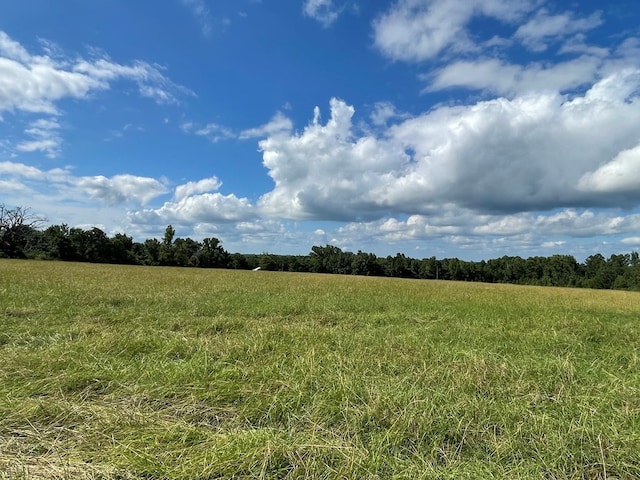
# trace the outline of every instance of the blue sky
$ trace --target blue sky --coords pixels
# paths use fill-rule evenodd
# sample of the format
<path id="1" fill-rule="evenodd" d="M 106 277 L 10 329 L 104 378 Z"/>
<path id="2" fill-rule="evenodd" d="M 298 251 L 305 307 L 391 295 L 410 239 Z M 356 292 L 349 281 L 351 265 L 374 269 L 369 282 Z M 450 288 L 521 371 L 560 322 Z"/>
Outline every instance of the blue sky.
<path id="1" fill-rule="evenodd" d="M 169 223 L 180 235 L 199 239 L 215 235 L 229 252 L 307 254 L 312 245 L 334 244 L 346 250 L 479 260 L 509 255 L 573 254 L 580 260 L 593 253 L 626 253 L 640 248 L 640 14 L 634 1 L 450 0 L 345 1 L 341 0 L 166 0 L 162 2 L 26 0 L 0 3 L 0 204 L 29 207 L 52 223 L 126 233 L 139 240 L 161 236 Z"/>

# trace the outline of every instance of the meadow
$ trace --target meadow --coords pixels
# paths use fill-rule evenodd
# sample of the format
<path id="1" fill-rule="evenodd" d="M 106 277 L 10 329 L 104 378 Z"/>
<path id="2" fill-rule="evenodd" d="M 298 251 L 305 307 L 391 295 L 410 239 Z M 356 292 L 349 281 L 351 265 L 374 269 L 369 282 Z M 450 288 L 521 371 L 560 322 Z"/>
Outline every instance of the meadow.
<path id="1" fill-rule="evenodd" d="M 0 479 L 214 479 L 218 478 L 411 479 L 640 479 L 640 293 L 629 292 L 311 274 L 0 260 Z"/>

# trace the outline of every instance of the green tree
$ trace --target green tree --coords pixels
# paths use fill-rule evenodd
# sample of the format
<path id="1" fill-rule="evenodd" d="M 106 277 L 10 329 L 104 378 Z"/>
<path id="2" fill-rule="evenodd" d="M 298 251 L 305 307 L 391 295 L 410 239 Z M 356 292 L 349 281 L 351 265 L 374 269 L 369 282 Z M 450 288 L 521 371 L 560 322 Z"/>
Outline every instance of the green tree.
<path id="1" fill-rule="evenodd" d="M 547 259 L 542 275 L 548 277 L 552 286 L 576 286 L 578 282 L 577 273 L 578 275 L 579 264 L 573 256 L 567 255 L 554 255 Z"/>
<path id="2" fill-rule="evenodd" d="M 283 269 L 282 263 L 277 255 L 272 254 L 264 252 L 259 257 L 259 261 L 258 266 L 263 270 L 274 271 L 278 271 Z"/>
<path id="3" fill-rule="evenodd" d="M 245 255 L 238 253 L 230 254 L 230 258 L 228 267 L 234 269 L 246 270 L 250 269 L 250 265 L 248 260 Z"/>
<path id="4" fill-rule="evenodd" d="M 175 235 L 175 228 L 171 225 L 167 225 L 164 235 L 163 240 L 160 246 L 158 260 L 160 265 L 175 265 L 174 239 Z"/>
<path id="5" fill-rule="evenodd" d="M 109 263 L 126 264 L 131 264 L 136 263 L 133 253 L 133 238 L 121 233 L 116 233 L 109 241 Z"/>
<path id="6" fill-rule="evenodd" d="M 366 253 L 359 250 L 353 257 L 351 265 L 352 274 L 359 275 L 381 275 L 382 271 L 378 262 L 376 255 L 371 253 Z"/>
<path id="7" fill-rule="evenodd" d="M 155 237 L 151 239 L 147 239 L 141 244 L 134 244 L 134 252 L 138 262 L 144 265 L 160 265 L 160 253 L 162 245 Z"/>
<path id="8" fill-rule="evenodd" d="M 639 253 L 634 251 L 629 256 L 629 264 L 626 270 L 625 276 L 626 276 L 628 287 L 630 289 L 636 290 L 640 290 L 640 257 Z"/>
<path id="9" fill-rule="evenodd" d="M 437 274 L 439 274 L 439 267 L 438 262 L 435 256 L 429 258 L 425 258 L 420 261 L 419 272 L 419 278 L 424 279 L 436 279 Z"/>
<path id="10" fill-rule="evenodd" d="M 37 236 L 38 228 L 47 220 L 32 213 L 29 208 L 22 207 L 8 208 L 4 204 L 0 204 L 0 256 L 16 258 L 23 258 L 32 245 Z"/>
<path id="11" fill-rule="evenodd" d="M 65 261 L 74 259 L 75 254 L 70 237 L 70 229 L 65 223 L 60 225 L 50 225 L 44 232 L 44 244 L 46 249 L 46 253 L 50 258 Z"/>
<path id="12" fill-rule="evenodd" d="M 351 268 L 353 253 L 349 252 L 344 252 L 338 247 L 330 245 L 322 246 L 313 246 L 310 255 L 310 263 L 311 271 L 319 273 L 347 274 L 351 274 Z"/>
<path id="13" fill-rule="evenodd" d="M 174 260 L 174 264 L 178 266 L 197 266 L 196 261 L 196 256 L 201 248 L 201 244 L 193 239 L 187 237 L 186 239 L 178 238 L 173 242 Z"/>
<path id="14" fill-rule="evenodd" d="M 90 230 L 83 232 L 84 247 L 83 260 L 94 263 L 107 263 L 110 259 L 110 242 L 108 237 L 105 232 L 98 228 L 95 227 Z"/>
<path id="15" fill-rule="evenodd" d="M 215 268 L 224 268 L 228 266 L 230 261 L 230 256 L 226 250 L 222 246 L 220 240 L 214 237 L 209 238 L 204 238 L 200 251 L 206 265 L 207 266 Z"/>
<path id="16" fill-rule="evenodd" d="M 607 268 L 606 261 L 601 253 L 589 256 L 585 261 L 586 286 L 590 288 L 610 288 L 613 281 L 612 278 L 610 283 L 606 273 Z"/>
<path id="17" fill-rule="evenodd" d="M 411 264 L 410 259 L 401 253 L 397 253 L 395 257 L 388 256 L 386 257 L 385 268 L 385 275 L 392 277 L 397 277 L 410 278 L 414 277 L 414 273 L 411 269 Z"/>

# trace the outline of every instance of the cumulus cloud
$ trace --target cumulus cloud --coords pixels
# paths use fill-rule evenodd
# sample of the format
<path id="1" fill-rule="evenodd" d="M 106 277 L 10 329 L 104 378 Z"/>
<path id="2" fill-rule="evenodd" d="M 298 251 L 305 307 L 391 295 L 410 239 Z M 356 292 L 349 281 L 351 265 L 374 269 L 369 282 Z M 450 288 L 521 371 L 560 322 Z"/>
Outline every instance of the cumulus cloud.
<path id="1" fill-rule="evenodd" d="M 175 190 L 174 198 L 179 201 L 191 195 L 215 191 L 219 189 L 222 183 L 217 177 L 211 177 L 196 181 L 192 181 L 178 186 Z"/>
<path id="2" fill-rule="evenodd" d="M 0 57 L 0 101 L 0 111 L 20 110 L 39 113 L 57 114 L 58 112 L 55 102 L 65 97 L 80 98 L 86 97 L 89 91 L 95 89 L 106 89 L 106 84 L 84 74 L 57 69 L 48 59 L 36 58 L 30 58 L 30 64 L 25 64 L 10 58 Z"/>
<path id="3" fill-rule="evenodd" d="M 564 241 L 545 241 L 540 245 L 544 248 L 555 249 L 559 247 L 561 247 L 567 243 Z"/>
<path id="4" fill-rule="evenodd" d="M 37 186 L 40 191 L 45 187 L 62 198 L 77 200 L 87 196 L 93 199 L 97 199 L 107 205 L 114 205 L 128 203 L 140 204 L 144 205 L 153 199 L 167 192 L 165 185 L 156 179 L 125 174 L 111 177 L 100 176 L 74 176 L 69 168 L 44 170 L 16 162 L 0 162 L 0 180 L 10 181 L 27 189 L 31 186 Z"/>
<path id="5" fill-rule="evenodd" d="M 114 176 L 109 178 L 102 176 L 88 176 L 75 178 L 71 181 L 79 188 L 94 198 L 98 199 L 109 205 L 113 205 L 120 204 L 132 201 L 143 205 L 148 203 L 151 200 L 167 192 L 167 188 L 162 183 L 157 180 L 152 178 L 124 174 Z"/>
<path id="6" fill-rule="evenodd" d="M 525 212 L 506 216 L 496 215 L 479 215 L 467 209 L 455 208 L 444 208 L 442 214 L 436 213 L 432 215 L 412 215 L 406 218 L 391 217 L 370 222 L 353 222 L 339 228 L 337 234 L 343 244 L 360 245 L 381 242 L 388 243 L 427 242 L 431 243 L 441 241 L 458 245 L 478 245 L 483 243 L 501 245 L 505 249 L 508 245 L 531 248 L 540 247 L 557 249 L 571 243 L 576 244 L 579 240 L 601 235 L 620 235 L 636 232 L 640 225 L 640 214 L 633 214 L 624 216 L 614 212 L 596 212 L 589 210 L 564 209 L 550 215 Z M 638 237 L 629 237 L 623 244 L 633 244 Z"/>
<path id="7" fill-rule="evenodd" d="M 466 106 L 443 106 L 393 125 L 381 136 L 353 131 L 354 108 L 337 98 L 330 101 L 330 119 L 322 125 L 318 108 L 314 113 L 314 119 L 302 132 L 268 137 L 259 143 L 264 163 L 275 183 L 274 189 L 259 199 L 259 205 L 265 213 L 294 219 L 365 220 L 391 214 L 428 214 L 446 203 L 484 213 L 501 212 L 541 211 L 564 207 L 587 207 L 619 205 L 622 193 L 626 207 L 640 204 L 637 170 L 637 133 L 640 129 L 640 70 L 625 70 L 594 83 L 582 96 L 568 97 L 556 92 L 535 93 L 480 102 Z"/>
<path id="8" fill-rule="evenodd" d="M 0 162 L 0 175 L 18 182 L 22 180 L 45 180 L 53 182 L 61 182 L 66 181 L 70 174 L 69 169 L 61 169 L 57 168 L 49 170 L 42 170 L 32 166 L 17 162 L 3 161 L 5 162 Z"/>
<path id="9" fill-rule="evenodd" d="M 260 218 L 255 208 L 247 198 L 239 198 L 234 194 L 224 195 L 214 191 L 222 185 L 216 177 L 206 178 L 176 186 L 173 201 L 165 201 L 158 207 L 148 207 L 148 204 L 169 192 L 164 180 L 125 174 L 111 176 L 75 176 L 70 168 L 44 170 L 21 163 L 4 161 L 0 163 L 0 189 L 6 193 L 4 201 L 13 204 L 24 204 L 20 199 L 29 198 L 29 205 L 35 210 L 56 219 L 55 222 L 65 222 L 75 225 L 93 225 L 96 217 L 110 226 L 104 229 L 111 231 L 123 231 L 145 239 L 150 235 L 162 235 L 159 227 L 172 223 L 203 237 L 216 233 L 236 242 L 256 244 L 262 241 L 271 244 L 286 240 L 289 235 L 279 221 Z M 293 240 L 286 245 L 296 245 Z"/>
<path id="10" fill-rule="evenodd" d="M 373 110 L 370 116 L 371 123 L 376 126 L 385 126 L 391 120 L 402 118 L 408 118 L 410 115 L 400 112 L 398 112 L 393 104 L 389 102 L 377 102 L 374 106 Z"/>
<path id="11" fill-rule="evenodd" d="M 487 221 L 483 224 L 473 227 L 473 234 L 510 236 L 530 232 L 534 232 L 541 237 L 552 235 L 579 238 L 583 238 L 601 235 L 612 235 L 631 232 L 640 227 L 640 215 L 635 214 L 623 216 L 618 212 L 595 212 L 589 209 L 579 212 L 575 209 L 565 209 L 549 215 L 525 213 L 506 216 Z"/>
<path id="12" fill-rule="evenodd" d="M 232 194 L 226 196 L 216 192 L 188 196 L 174 202 L 165 202 L 160 208 L 135 211 L 129 213 L 129 220 L 135 224 L 161 224 L 172 223 L 186 225 L 198 223 L 230 223 L 251 220 L 255 215 L 254 208 L 247 198 L 239 198 Z"/>
<path id="13" fill-rule="evenodd" d="M 42 180 L 46 178 L 46 173 L 38 168 L 29 166 L 23 163 L 11 162 L 0 162 L 0 174 L 12 178 L 24 178 L 34 180 Z"/>
<path id="14" fill-rule="evenodd" d="M 274 190 L 261 197 L 259 205 L 268 214 L 294 218 L 345 219 L 360 215 L 365 216 L 373 214 L 379 208 L 369 191 L 373 186 L 384 182 L 384 175 L 397 167 L 397 160 L 405 157 L 401 149 L 387 142 L 382 142 L 373 137 L 353 138 L 351 121 L 354 111 L 353 107 L 338 99 L 332 99 L 330 103 L 331 115 L 326 124 L 320 124 L 320 111 L 316 107 L 313 120 L 301 134 L 275 135 L 258 143 L 263 153 L 263 161 L 276 185 Z"/>
<path id="15" fill-rule="evenodd" d="M 631 194 L 640 191 L 640 144 L 632 148 L 621 152 L 610 161 L 600 167 L 595 171 L 586 173 L 579 181 L 578 186 L 584 190 L 588 191 L 609 193 L 616 192 L 623 194 Z"/>

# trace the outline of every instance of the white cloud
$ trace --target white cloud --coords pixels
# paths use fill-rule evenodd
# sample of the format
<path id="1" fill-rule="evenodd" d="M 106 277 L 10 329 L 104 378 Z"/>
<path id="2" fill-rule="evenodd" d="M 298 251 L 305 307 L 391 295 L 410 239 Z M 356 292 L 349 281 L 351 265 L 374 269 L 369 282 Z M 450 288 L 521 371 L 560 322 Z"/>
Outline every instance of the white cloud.
<path id="1" fill-rule="evenodd" d="M 376 126 L 385 126 L 389 120 L 396 119 L 404 118 L 408 118 L 410 116 L 404 113 L 398 112 L 393 104 L 389 102 L 377 102 L 374 106 L 374 108 L 370 116 L 371 123 Z"/>
<path id="2" fill-rule="evenodd" d="M 26 165 L 22 163 L 8 162 L 0 162 L 0 175 L 10 175 L 14 177 L 21 177 L 33 179 L 40 179 L 44 178 L 44 173 L 40 169 Z"/>
<path id="3" fill-rule="evenodd" d="M 193 15 L 197 18 L 200 23 L 202 33 L 205 37 L 209 37 L 211 35 L 213 27 L 212 26 L 210 13 L 208 9 L 204 0 L 181 0 L 183 5 L 190 9 Z"/>
<path id="4" fill-rule="evenodd" d="M 267 123 L 258 127 L 244 130 L 240 133 L 239 138 L 241 139 L 258 138 L 276 135 L 280 133 L 288 133 L 293 129 L 293 125 L 292 121 L 280 112 L 277 112 L 275 116 Z"/>
<path id="5" fill-rule="evenodd" d="M 107 205 L 113 205 L 126 203 L 145 204 L 157 197 L 167 192 L 167 188 L 160 182 L 152 178 L 124 174 L 111 177 L 97 176 L 74 176 L 68 168 L 64 169 L 56 168 L 48 170 L 43 170 L 17 162 L 0 162 L 0 180 L 7 179 L 17 185 L 22 185 L 23 189 L 31 189 L 43 192 L 48 191 L 52 195 L 63 201 L 67 200 L 82 201 L 87 195 L 91 198 L 100 200 Z"/>
<path id="6" fill-rule="evenodd" d="M 603 15 L 599 10 L 587 16 L 570 11 L 556 13 L 544 7 L 545 1 L 529 0 L 508 1 L 504 0 L 398 0 L 373 22 L 374 44 L 382 54 L 393 60 L 418 63 L 429 61 L 434 67 L 419 76 L 428 84 L 422 93 L 454 88 L 478 90 L 487 95 L 514 96 L 534 92 L 575 92 L 625 68 L 636 68 L 640 59 L 640 40 L 626 37 L 617 48 L 613 44 L 606 47 L 590 44 L 586 34 L 603 23 Z M 543 51 L 553 44 L 558 47 L 555 58 L 547 56 L 545 60 L 528 60 L 522 63 L 513 63 L 510 49 L 518 41 L 531 51 Z M 505 30 L 498 35 L 489 36 L 481 29 L 471 30 L 474 21 L 483 17 L 497 21 Z M 373 118 L 374 124 L 381 120 Z"/>
<path id="7" fill-rule="evenodd" d="M 60 128 L 60 124 L 56 118 L 42 118 L 31 123 L 30 129 L 26 132 L 37 136 L 52 130 L 56 130 Z"/>
<path id="8" fill-rule="evenodd" d="M 157 65 L 152 65 L 144 61 L 136 60 L 130 65 L 117 64 L 107 57 L 91 61 L 81 60 L 75 63 L 73 71 L 85 74 L 92 79 L 98 80 L 103 88 L 108 88 L 111 81 L 122 80 L 134 81 L 137 85 L 141 96 L 150 98 L 161 104 L 168 103 L 178 103 L 178 95 L 195 95 L 192 91 L 173 82 L 162 73 L 163 68 Z"/>
<path id="9" fill-rule="evenodd" d="M 523 213 L 489 219 L 484 223 L 473 228 L 472 233 L 480 235 L 487 235 L 510 236 L 533 232 L 541 239 L 551 235 L 578 238 L 583 238 L 601 235 L 611 235 L 632 232 L 640 226 L 640 215 L 635 214 L 623 216 L 616 212 L 604 212 L 596 213 L 590 210 L 579 212 L 574 209 L 566 209 L 550 215 Z"/>
<path id="10" fill-rule="evenodd" d="M 192 132 L 196 135 L 208 138 L 211 142 L 216 143 L 223 140 L 235 138 L 235 133 L 230 129 L 222 125 L 215 123 L 210 123 Z M 188 133 L 195 126 L 188 122 L 182 125 L 182 130 Z"/>
<path id="11" fill-rule="evenodd" d="M 628 38 L 612 55 L 610 49 L 588 44 L 585 33 L 603 24 L 601 11 L 587 16 L 581 16 L 571 11 L 555 14 L 541 7 L 545 2 L 530 0 L 509 1 L 501 0 L 398 0 L 388 10 L 373 22 L 374 42 L 379 51 L 392 60 L 410 62 L 430 61 L 440 66 L 421 76 L 428 84 L 424 91 L 431 92 L 449 88 L 463 88 L 482 91 L 486 93 L 509 96 L 535 91 L 571 91 L 592 83 L 625 67 L 637 65 L 640 49 Z M 531 50 L 543 51 L 551 44 L 561 44 L 559 53 L 564 54 L 565 58 L 549 61 L 530 61 L 523 64 L 511 63 L 507 50 L 517 40 Z M 485 16 L 500 23 L 512 34 L 506 32 L 500 36 L 484 37 L 481 30 L 470 31 L 471 21 Z"/>
<path id="12" fill-rule="evenodd" d="M 583 54 L 596 57 L 604 58 L 610 55 L 610 48 L 602 47 L 587 44 L 585 34 L 579 33 L 569 38 L 564 44 L 563 44 L 558 53 L 563 54 L 578 54 L 583 55 Z"/>
<path id="13" fill-rule="evenodd" d="M 219 189 L 222 183 L 217 177 L 211 177 L 196 181 L 192 181 L 177 187 L 176 186 L 174 198 L 179 201 L 191 195 L 215 191 Z"/>
<path id="14" fill-rule="evenodd" d="M 259 142 L 263 155 L 263 162 L 276 184 L 275 189 L 262 197 L 259 203 L 262 209 L 269 214 L 280 215 L 291 218 L 323 218 L 327 219 L 348 218 L 359 215 L 366 216 L 372 214 L 369 209 L 377 209 L 376 202 L 369 191 L 373 185 L 384 181 L 383 176 L 395 167 L 398 158 L 403 158 L 403 152 L 399 149 L 392 151 L 394 147 L 373 137 L 354 139 L 351 130 L 351 118 L 355 110 L 341 100 L 331 99 L 331 117 L 324 126 L 319 121 L 319 108 L 315 110 L 313 122 L 300 134 L 276 135 Z"/>
<path id="15" fill-rule="evenodd" d="M 180 124 L 180 129 L 185 133 L 189 133 L 193 131 L 194 126 L 193 122 L 187 121 Z"/>
<path id="16" fill-rule="evenodd" d="M 153 178 L 122 174 L 108 178 L 103 176 L 93 176 L 79 177 L 73 180 L 76 186 L 94 198 L 98 199 L 109 205 L 113 205 L 125 203 L 132 201 L 144 205 L 153 199 L 167 192 L 167 188 L 160 182 Z"/>
<path id="17" fill-rule="evenodd" d="M 59 156 L 62 140 L 59 134 L 60 125 L 55 118 L 46 119 L 42 118 L 31 123 L 25 132 L 32 139 L 23 141 L 16 146 L 17 151 L 28 152 L 41 151 L 45 152 L 46 156 L 52 158 Z"/>
<path id="18" fill-rule="evenodd" d="M 533 7 L 529 1 L 523 0 L 504 1 L 500 0 L 399 0 L 385 13 L 374 22 L 374 41 L 377 48 L 385 55 L 394 60 L 417 62 L 435 58 L 443 52 L 449 50 L 460 53 L 473 51 L 478 48 L 466 30 L 467 25 L 473 17 L 481 15 L 493 18 L 506 23 L 511 23 L 519 19 Z"/>
<path id="19" fill-rule="evenodd" d="M 326 28 L 330 26 L 339 18 L 340 10 L 334 5 L 333 0 L 305 0 L 303 7 L 303 14 L 314 19 L 320 23 Z"/>
<path id="20" fill-rule="evenodd" d="M 67 178 L 68 170 L 54 169 L 48 171 L 44 171 L 35 167 L 26 165 L 27 164 L 5 161 L 0 163 L 0 175 L 2 175 L 16 180 L 17 181 L 24 179 L 29 180 L 43 180 L 60 181 Z"/>
<path id="21" fill-rule="evenodd" d="M 625 245 L 640 246 L 640 237 L 636 236 L 634 237 L 628 237 L 621 240 L 621 242 Z"/>
<path id="22" fill-rule="evenodd" d="M 57 156 L 59 152 L 59 141 L 52 139 L 42 139 L 38 140 L 24 141 L 17 145 L 17 150 L 24 152 L 30 152 L 41 151 L 46 152 L 48 157 L 53 158 Z"/>
<path id="23" fill-rule="evenodd" d="M 128 80 L 136 83 L 142 96 L 149 97 L 161 103 L 176 103 L 179 95 L 192 94 L 189 90 L 174 83 L 162 73 L 160 67 L 141 61 L 136 61 L 129 65 L 117 64 L 105 56 L 92 60 L 78 59 L 64 59 L 33 55 L 3 32 L 0 32 L 0 112 L 19 110 L 36 113 L 59 114 L 56 103 L 64 98 L 86 99 L 91 91 L 110 89 L 111 83 L 118 80 Z"/>
<path id="24" fill-rule="evenodd" d="M 22 184 L 11 181 L 0 180 L 0 191 L 6 192 L 19 192 L 23 193 L 29 190 Z"/>
<path id="25" fill-rule="evenodd" d="M 258 245 L 261 241 L 266 245 L 275 245 L 286 240 L 290 237 L 280 222 L 259 218 L 249 199 L 207 192 L 218 188 L 222 183 L 214 177 L 179 185 L 175 190 L 175 201 L 164 202 L 159 208 L 140 208 L 168 192 L 165 181 L 125 174 L 110 177 L 100 176 L 74 176 L 69 168 L 45 170 L 15 162 L 0 162 L 0 187 L 5 194 L 3 201 L 12 205 L 28 205 L 40 214 L 49 217 L 53 223 L 67 223 L 74 226 L 96 226 L 96 219 L 100 219 L 100 228 L 109 232 L 124 232 L 139 239 L 160 236 L 168 223 L 182 226 L 180 235 L 210 236 L 214 231 L 228 239 L 235 241 L 237 246 L 244 244 Z M 283 247 L 281 252 L 286 254 L 288 249 Z M 296 242 L 287 243 L 289 249 Z"/>
<path id="26" fill-rule="evenodd" d="M 542 248 L 547 248 L 554 249 L 558 247 L 561 247 L 567 243 L 564 241 L 546 241 L 541 244 Z"/>
<path id="27" fill-rule="evenodd" d="M 581 212 L 571 209 L 562 210 L 551 215 L 545 215 L 537 213 L 521 213 L 507 216 L 493 215 L 478 215 L 467 209 L 453 208 L 444 208 L 442 214 L 427 215 L 413 215 L 403 219 L 392 217 L 370 222 L 350 223 L 338 229 L 336 235 L 342 244 L 360 246 L 368 244 L 400 244 L 428 242 L 430 246 L 444 243 L 462 246 L 488 248 L 492 244 L 501 246 L 497 249 L 505 254 L 507 248 L 528 249 L 544 248 L 565 249 L 576 245 L 584 239 L 602 235 L 610 236 L 634 232 L 640 227 L 640 214 L 632 214 L 624 217 L 614 212 L 606 212 L 595 213 L 587 209 Z M 638 238 L 633 238 L 622 243 L 631 244 Z"/>
<path id="28" fill-rule="evenodd" d="M 597 27 L 603 23 L 601 11 L 582 18 L 571 11 L 555 14 L 544 8 L 539 8 L 544 2 L 530 0 L 507 1 L 503 0 L 399 0 L 374 22 L 374 44 L 384 55 L 394 60 L 413 62 L 438 59 L 443 56 L 476 53 L 485 48 L 504 48 L 510 46 L 513 40 L 519 41 L 532 51 L 544 51 L 550 43 L 556 43 L 577 36 L 582 44 L 581 53 L 602 54 L 602 49 L 586 47 L 582 34 Z M 469 23 L 477 17 L 488 17 L 515 29 L 512 39 L 498 37 L 482 38 L 479 31 L 469 32 Z M 572 47 L 566 46 L 565 53 L 570 51 Z M 573 40 L 574 52 L 577 45 Z M 529 16 L 528 21 L 519 24 Z"/>
<path id="29" fill-rule="evenodd" d="M 283 223 L 274 220 L 257 218 L 249 220 L 242 220 L 234 223 L 230 223 L 225 221 L 213 223 L 208 222 L 196 224 L 193 229 L 196 236 L 202 238 L 209 236 L 224 237 L 225 248 L 232 246 L 237 249 L 245 252 L 249 246 L 253 251 L 256 247 L 266 251 L 265 245 L 270 247 L 268 251 L 273 252 L 273 248 L 279 244 L 287 243 L 290 247 L 281 249 L 283 253 L 291 253 L 292 239 L 296 238 L 298 242 L 302 239 L 288 230 Z"/>
<path id="30" fill-rule="evenodd" d="M 0 55 L 10 59 L 15 60 L 19 62 L 27 63 L 31 59 L 31 55 L 17 42 L 13 40 L 4 32 L 0 30 Z"/>
<path id="31" fill-rule="evenodd" d="M 354 132 L 352 121 L 354 109 L 341 100 L 331 99 L 331 115 L 326 124 L 320 124 L 318 108 L 314 113 L 314 120 L 300 133 L 272 136 L 260 142 L 264 164 L 275 183 L 274 189 L 260 198 L 259 205 L 266 214 L 295 219 L 349 220 L 378 218 L 391 213 L 430 214 L 445 203 L 486 213 L 546 210 L 563 207 L 619 206 L 622 193 L 627 206 L 640 205 L 640 188 L 635 188 L 639 177 L 631 172 L 636 164 L 637 152 L 621 153 L 636 146 L 640 129 L 640 70 L 625 70 L 595 83 L 583 95 L 571 98 L 552 92 L 531 94 L 480 102 L 467 106 L 441 107 L 391 126 L 382 137 Z M 630 172 L 623 183 L 609 183 L 607 188 L 587 189 L 583 177 L 610 162 L 614 165 L 594 174 L 601 186 L 601 177 L 616 171 Z"/>
<path id="32" fill-rule="evenodd" d="M 232 194 L 226 196 L 219 193 L 203 193 L 182 198 L 175 202 L 166 202 L 159 208 L 136 211 L 129 214 L 130 221 L 135 224 L 162 224 L 170 223 L 191 225 L 197 223 L 230 223 L 251 220 L 255 215 L 254 208 L 247 198 L 239 198 Z"/>
<path id="33" fill-rule="evenodd" d="M 500 99 L 478 103 L 468 107 L 442 108 L 397 126 L 393 133 L 416 151 L 417 163 L 412 172 L 399 178 L 399 185 L 419 179 L 425 184 L 421 191 L 430 189 L 441 198 L 478 209 L 493 210 L 532 210 L 574 205 L 606 204 L 605 196 L 586 195 L 577 188 L 579 179 L 587 172 L 613 158 L 621 151 L 637 144 L 637 136 L 632 130 L 640 126 L 640 100 L 636 91 L 640 83 L 637 71 L 628 71 L 614 75 L 594 84 L 585 94 L 570 100 L 556 93 L 523 95 L 510 100 Z M 402 198 L 402 191 L 420 197 L 420 192 L 405 188 L 391 191 L 395 198 Z M 629 200 L 636 203 L 640 199 L 636 194 Z M 425 200 L 432 198 L 421 194 Z"/>
<path id="34" fill-rule="evenodd" d="M 201 126 L 198 125 L 191 121 L 185 121 L 180 125 L 180 129 L 185 133 L 205 137 L 213 143 L 217 143 L 224 140 L 233 139 L 237 137 L 236 133 L 231 129 L 223 125 L 214 122 Z"/>
<path id="35" fill-rule="evenodd" d="M 616 192 L 626 194 L 640 191 L 640 144 L 631 149 L 625 150 L 616 155 L 611 161 L 601 166 L 595 171 L 586 173 L 580 180 L 578 184 L 579 188 L 587 191 L 600 192 Z"/>
<path id="36" fill-rule="evenodd" d="M 538 63 L 534 63 L 527 65 L 510 64 L 497 59 L 462 60 L 453 62 L 429 75 L 423 78 L 431 80 L 426 90 L 435 91 L 455 87 L 462 87 L 472 89 L 481 90 L 500 95 L 511 96 L 521 93 L 540 91 L 565 91 L 579 87 L 592 82 L 596 77 L 603 64 L 602 60 L 595 56 L 585 55 L 574 59 L 549 65 Z"/>
<path id="37" fill-rule="evenodd" d="M 550 14 L 549 11 L 543 8 L 537 12 L 529 21 L 519 27 L 515 33 L 514 38 L 520 41 L 528 48 L 534 51 L 541 51 L 546 50 L 548 41 L 564 38 L 573 34 L 590 30 L 602 24 L 601 12 L 596 12 L 585 18 L 577 18 L 570 12 L 554 15 Z"/>
<path id="38" fill-rule="evenodd" d="M 78 98 L 86 97 L 89 91 L 95 89 L 107 89 L 107 84 L 83 74 L 58 68 L 46 59 L 35 57 L 30 57 L 30 63 L 24 64 L 12 59 L 0 57 L 0 107 L 0 111 L 6 111 L 21 110 L 29 112 L 53 114 L 57 114 L 58 112 L 55 102 L 65 97 Z"/>

